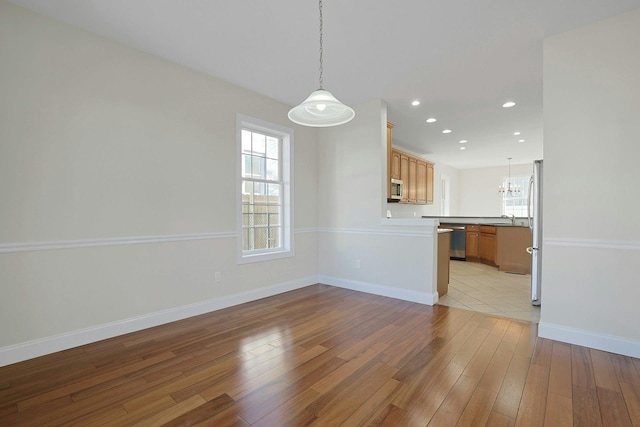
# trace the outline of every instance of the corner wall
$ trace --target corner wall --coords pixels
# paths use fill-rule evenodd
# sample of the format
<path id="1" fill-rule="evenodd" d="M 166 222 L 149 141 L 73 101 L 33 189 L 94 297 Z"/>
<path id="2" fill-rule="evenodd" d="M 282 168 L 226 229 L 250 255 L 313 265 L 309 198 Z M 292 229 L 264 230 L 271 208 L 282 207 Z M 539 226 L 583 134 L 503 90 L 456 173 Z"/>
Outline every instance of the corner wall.
<path id="1" fill-rule="evenodd" d="M 640 357 L 640 311 L 637 306 L 640 299 L 640 225 L 635 217 L 640 208 L 637 186 L 640 176 L 638 165 L 640 151 L 640 9 L 632 12 L 547 39 L 544 44 L 544 217 L 542 307 L 539 332 L 541 336 L 633 356 Z"/>
<path id="2" fill-rule="evenodd" d="M 319 163 L 319 268 L 321 282 L 337 286 L 433 305 L 437 300 L 435 272 L 437 238 L 434 234 L 437 224 L 431 220 L 421 219 L 414 220 L 386 219 L 386 106 L 380 99 L 356 106 L 356 116 L 353 121 L 337 127 L 320 130 L 318 153 Z"/>
<path id="3" fill-rule="evenodd" d="M 288 106 L 249 91 L 121 45 L 7 3 L 0 0 L 0 201 L 0 357 L 0 365 L 273 294 L 318 282 L 317 131 L 292 125 L 287 118 Z M 246 265 L 236 265 L 235 153 L 237 112 L 295 129 L 295 257 Z M 221 283 L 215 283 L 214 272 L 221 272 Z"/>

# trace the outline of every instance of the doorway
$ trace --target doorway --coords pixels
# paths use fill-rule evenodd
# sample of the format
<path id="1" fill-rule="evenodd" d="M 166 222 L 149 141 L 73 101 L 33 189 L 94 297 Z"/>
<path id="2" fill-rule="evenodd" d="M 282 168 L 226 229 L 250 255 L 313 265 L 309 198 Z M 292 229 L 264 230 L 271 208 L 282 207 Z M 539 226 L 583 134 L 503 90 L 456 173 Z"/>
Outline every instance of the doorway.
<path id="1" fill-rule="evenodd" d="M 441 188 L 440 195 L 441 193 L 440 214 L 442 216 L 450 216 L 450 177 L 441 173 Z"/>

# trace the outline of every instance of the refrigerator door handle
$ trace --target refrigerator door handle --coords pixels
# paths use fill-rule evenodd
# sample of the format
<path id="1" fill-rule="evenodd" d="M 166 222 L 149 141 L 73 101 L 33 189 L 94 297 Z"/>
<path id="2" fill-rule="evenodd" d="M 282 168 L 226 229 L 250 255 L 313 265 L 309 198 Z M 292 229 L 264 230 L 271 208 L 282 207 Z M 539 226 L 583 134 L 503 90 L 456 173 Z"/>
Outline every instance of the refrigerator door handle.
<path id="1" fill-rule="evenodd" d="M 532 203 L 533 197 L 532 193 L 533 191 L 534 178 L 533 175 L 532 175 L 529 181 L 527 211 L 528 223 L 530 230 L 533 230 Z"/>

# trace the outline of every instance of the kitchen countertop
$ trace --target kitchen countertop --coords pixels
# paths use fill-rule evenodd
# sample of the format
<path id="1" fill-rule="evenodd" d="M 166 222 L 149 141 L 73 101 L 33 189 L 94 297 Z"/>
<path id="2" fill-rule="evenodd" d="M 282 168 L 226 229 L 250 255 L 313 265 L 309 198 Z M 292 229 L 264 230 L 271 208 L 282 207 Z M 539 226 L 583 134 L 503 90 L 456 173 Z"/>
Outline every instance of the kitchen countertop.
<path id="1" fill-rule="evenodd" d="M 450 225 L 457 224 L 466 225 L 464 224 L 477 225 L 487 225 L 503 227 L 528 227 L 527 218 L 523 218 L 517 217 L 514 224 L 511 223 L 511 219 L 500 217 L 474 217 L 452 216 L 445 217 L 439 216 L 422 216 L 423 219 L 438 219 L 440 223 Z"/>

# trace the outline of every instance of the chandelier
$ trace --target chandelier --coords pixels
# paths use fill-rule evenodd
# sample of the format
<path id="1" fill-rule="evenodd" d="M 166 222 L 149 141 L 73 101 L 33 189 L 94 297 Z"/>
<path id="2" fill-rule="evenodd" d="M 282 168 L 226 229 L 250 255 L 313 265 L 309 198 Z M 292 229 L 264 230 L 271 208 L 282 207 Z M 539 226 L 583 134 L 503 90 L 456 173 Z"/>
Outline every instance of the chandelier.
<path id="1" fill-rule="evenodd" d="M 288 114 L 289 119 L 293 122 L 301 125 L 313 127 L 325 127 L 341 125 L 350 121 L 355 115 L 354 110 L 350 107 L 343 104 L 328 91 L 323 89 L 323 31 L 322 0 L 319 0 L 320 33 L 319 66 L 319 89 L 311 93 L 307 99 L 297 106 L 291 109 Z"/>
<path id="2" fill-rule="evenodd" d="M 512 184 L 511 179 L 511 167 L 510 165 L 512 157 L 508 157 L 509 166 L 508 173 L 508 177 L 506 185 L 498 185 L 498 196 L 505 198 L 516 197 L 520 196 L 522 190 L 520 185 Z"/>

